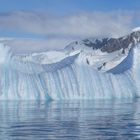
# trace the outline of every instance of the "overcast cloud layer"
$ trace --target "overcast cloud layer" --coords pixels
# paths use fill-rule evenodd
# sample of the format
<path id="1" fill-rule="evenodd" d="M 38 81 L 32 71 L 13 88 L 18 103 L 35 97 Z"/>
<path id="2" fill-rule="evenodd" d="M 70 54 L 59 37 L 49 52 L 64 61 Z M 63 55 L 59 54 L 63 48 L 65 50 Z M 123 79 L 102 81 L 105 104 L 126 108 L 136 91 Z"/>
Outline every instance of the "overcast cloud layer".
<path id="1" fill-rule="evenodd" d="M 43 51 L 45 47 L 54 49 L 55 48 L 59 49 L 63 48 L 72 41 L 77 40 L 83 39 L 89 37 L 116 37 L 127 34 L 127 33 L 131 31 L 132 27 L 134 26 L 133 22 L 139 18 L 140 16 L 139 12 L 118 11 L 114 12 L 101 12 L 97 11 L 90 13 L 80 13 L 62 16 L 58 16 L 49 14 L 45 12 L 44 13 L 38 12 L 30 12 L 18 11 L 16 12 L 0 13 L 0 29 L 5 30 L 14 30 L 15 32 L 20 31 L 25 33 L 29 33 L 38 35 L 42 36 L 47 39 L 44 41 L 40 41 L 43 49 Z M 22 46 L 31 46 L 31 49 L 34 45 L 32 38 L 29 42 L 29 39 L 25 44 L 24 42 L 26 41 L 20 41 L 23 39 L 19 39 L 17 44 L 15 43 L 15 47 L 20 44 Z"/>

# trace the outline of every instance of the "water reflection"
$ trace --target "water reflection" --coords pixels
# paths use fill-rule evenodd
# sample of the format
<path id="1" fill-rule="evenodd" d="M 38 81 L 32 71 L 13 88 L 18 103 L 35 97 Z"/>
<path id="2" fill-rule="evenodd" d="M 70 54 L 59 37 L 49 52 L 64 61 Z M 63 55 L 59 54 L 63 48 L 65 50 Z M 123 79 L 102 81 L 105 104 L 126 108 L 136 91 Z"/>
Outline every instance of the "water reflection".
<path id="1" fill-rule="evenodd" d="M 15 139 L 20 140 L 24 139 L 36 140 L 55 139 L 64 140 L 68 139 L 73 140 L 83 140 L 89 139 L 87 140 L 100 139 L 131 139 L 131 140 L 140 138 L 140 110 L 139 108 L 140 100 L 125 100 L 121 101 L 63 101 L 57 101 L 49 102 L 41 101 L 43 102 L 25 101 L 20 102 L 16 101 L 0 101 L 0 139 L 5 140 Z"/>

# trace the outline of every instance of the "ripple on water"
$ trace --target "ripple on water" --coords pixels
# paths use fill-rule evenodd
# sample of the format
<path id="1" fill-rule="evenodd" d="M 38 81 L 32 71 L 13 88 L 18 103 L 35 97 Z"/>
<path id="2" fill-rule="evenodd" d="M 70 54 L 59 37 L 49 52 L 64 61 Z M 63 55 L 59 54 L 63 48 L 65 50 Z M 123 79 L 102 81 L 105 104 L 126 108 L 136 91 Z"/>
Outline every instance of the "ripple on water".
<path id="1" fill-rule="evenodd" d="M 48 103 L 43 101 L 39 102 L 29 101 L 0 101 L 0 139 L 5 140 L 49 140 L 53 139 L 62 140 L 83 140 L 104 139 L 102 140 L 109 139 L 132 139 L 130 140 L 136 139 L 140 139 L 140 109 L 139 107 L 140 101 L 138 98 L 137 100 L 105 101 L 53 101 Z"/>

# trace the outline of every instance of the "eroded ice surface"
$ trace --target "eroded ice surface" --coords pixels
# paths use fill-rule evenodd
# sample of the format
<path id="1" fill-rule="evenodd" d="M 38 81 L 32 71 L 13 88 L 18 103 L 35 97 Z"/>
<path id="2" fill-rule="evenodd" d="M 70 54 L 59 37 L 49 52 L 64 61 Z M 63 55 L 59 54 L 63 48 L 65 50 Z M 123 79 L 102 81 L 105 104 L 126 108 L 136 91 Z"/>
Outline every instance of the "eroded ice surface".
<path id="1" fill-rule="evenodd" d="M 63 50 L 59 52 L 55 51 L 39 53 L 35 53 L 26 55 L 14 55 L 10 47 L 0 44 L 0 100 L 62 100 L 85 99 L 103 99 L 126 98 L 132 98 L 139 97 L 140 91 L 140 60 L 139 62 L 140 54 L 140 46 L 138 42 L 136 45 L 136 37 L 134 42 L 130 43 L 127 48 L 118 49 L 110 53 L 101 51 L 100 49 L 93 50 L 92 48 L 86 48 L 82 44 L 78 44 L 78 47 L 74 48 L 70 46 Z"/>

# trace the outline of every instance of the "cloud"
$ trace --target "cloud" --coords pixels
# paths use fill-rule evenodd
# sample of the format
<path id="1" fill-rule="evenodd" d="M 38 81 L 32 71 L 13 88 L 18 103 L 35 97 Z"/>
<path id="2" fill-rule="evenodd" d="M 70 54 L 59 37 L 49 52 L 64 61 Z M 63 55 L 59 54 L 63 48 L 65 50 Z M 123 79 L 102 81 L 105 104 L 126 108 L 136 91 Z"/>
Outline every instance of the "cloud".
<path id="1" fill-rule="evenodd" d="M 26 33 L 30 33 L 40 35 L 45 37 L 49 39 L 44 41 L 44 45 L 50 48 L 63 48 L 66 44 L 67 46 L 68 41 L 90 37 L 105 37 L 107 36 L 116 37 L 127 34 L 131 29 L 133 25 L 134 19 L 135 18 L 139 17 L 139 12 L 122 11 L 106 12 L 97 11 L 88 13 L 83 13 L 83 12 L 75 14 L 68 15 L 62 16 L 52 15 L 45 12 L 30 12 L 18 11 L 16 12 L 0 13 L 0 29 L 5 30 L 3 29 L 8 30 L 21 31 Z M 33 45 L 32 41 L 29 43 Z"/>
<path id="2" fill-rule="evenodd" d="M 1 38 L 0 43 L 4 43 L 5 45 L 10 46 L 13 52 L 13 53 L 18 54 L 25 53 L 42 52 L 50 50 L 57 50 L 62 49 L 64 48 L 64 44 L 65 46 L 67 45 L 74 40 L 70 39 L 60 38 L 51 38 L 47 40 L 43 39 L 35 39 L 19 38 Z"/>

